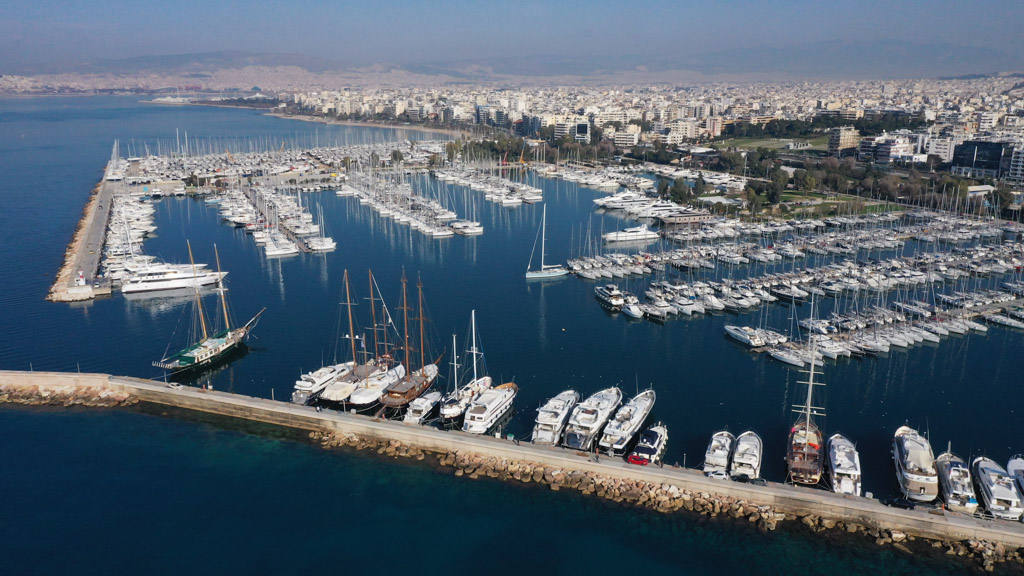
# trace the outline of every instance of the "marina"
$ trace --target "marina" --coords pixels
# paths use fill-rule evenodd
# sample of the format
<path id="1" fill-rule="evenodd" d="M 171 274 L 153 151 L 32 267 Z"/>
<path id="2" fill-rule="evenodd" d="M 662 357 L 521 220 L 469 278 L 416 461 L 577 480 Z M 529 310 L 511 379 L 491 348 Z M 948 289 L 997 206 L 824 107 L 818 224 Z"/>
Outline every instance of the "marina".
<path id="1" fill-rule="evenodd" d="M 483 207 L 475 212 L 487 235 L 434 243 L 377 214 L 354 198 L 337 196 L 333 188 L 300 192 L 307 206 L 319 205 L 340 249 L 321 255 L 304 252 L 287 259 L 267 259 L 245 231 L 223 225 L 217 206 L 191 195 L 153 200 L 158 236 L 145 239 L 145 251 L 169 262 L 186 262 L 185 239 L 205 248 L 201 259 L 212 264 L 212 244 L 218 244 L 236 309 L 251 313 L 267 305 L 252 349 L 226 367 L 183 382 L 265 399 L 287 399 L 297 378 L 322 366 L 348 363 L 350 352 L 332 360 L 336 332 L 332 325 L 343 269 L 380 272 L 389 305 L 396 304 L 399 268 L 381 269 L 375 254 L 389 253 L 423 274 L 438 344 L 448 340 L 450 323 L 464 322 L 477 307 L 496 383 L 514 381 L 520 386 L 508 430 L 521 440 L 530 440 L 539 405 L 570 386 L 585 398 L 609 385 L 632 391 L 636 376 L 658 389 L 658 403 L 648 424 L 660 418 L 670 438 L 663 446 L 665 470 L 679 462 L 695 467 L 712 431 L 725 426 L 736 431 L 755 430 L 765 442 L 761 476 L 773 483 L 786 478 L 782 460 L 795 372 L 777 362 L 750 362 L 750 355 L 724 338 L 724 325 L 761 326 L 758 309 L 776 311 L 763 325 L 782 333 L 792 308 L 797 321 L 807 317 L 807 302 L 765 303 L 744 317 L 731 313 L 684 318 L 679 312 L 660 325 L 614 319 L 595 302 L 594 283 L 567 280 L 525 284 L 522 270 L 542 222 L 542 206 L 501 207 L 473 192 Z M 999 350 L 1013 350 L 1021 343 L 1019 334 L 1002 325 L 967 337 L 945 336 L 936 347 L 923 343 L 870 361 L 826 359 L 829 417 L 822 430 L 825 438 L 839 429 L 856 443 L 863 465 L 863 490 L 879 498 L 896 490 L 889 448 L 894 430 L 908 419 L 924 431 L 930 419 L 932 436 L 962 445 L 969 463 L 983 447 L 997 463 L 1020 451 L 1005 427 L 1007 413 L 952 430 L 959 413 L 945 403 L 962 389 L 950 375 L 965 374 L 1014 396 L 1005 379 L 1015 373 Z M 59 358 L 16 348 L 4 358 L 7 366 L 76 370 L 128 373 L 159 379 L 149 364 L 162 353 L 183 302 L 163 298 L 130 299 L 114 296 L 81 308 L 52 308 L 38 315 L 44 328 L 52 317 L 76 334 L 96 334 L 95 322 L 110 326 L 108 337 L 74 339 Z M 544 179 L 548 262 L 567 262 L 572 252 L 569 230 L 585 224 L 597 192 L 562 180 L 554 182 Z M 955 298 L 974 293 L 972 283 L 997 292 L 1013 273 L 1001 277 L 957 279 L 939 294 Z M 617 280 L 622 292 L 644 297 L 647 286 Z M 116 363 L 98 349 L 100 342 L 126 350 Z M 714 382 L 715 394 L 695 393 L 691 381 Z M 354 299 L 365 313 L 370 303 L 365 288 Z M 436 389 L 448 391 L 444 359 Z M 729 489 L 741 483 L 711 479 Z M 719 263 L 721 277 L 727 278 L 729 265 Z M 66 201 L 77 215 L 78 198 Z M 459 354 L 462 373 L 470 357 Z M 1010 301 L 980 306 L 1013 307 Z M 612 465 L 612 459 L 602 454 L 600 463 Z M 811 252 L 805 260 L 826 259 Z M 644 276 L 660 281 L 654 269 Z M 458 205 L 460 215 L 475 213 Z M 602 358 L 601 362 L 586 362 L 591 355 Z M 963 308 L 972 316 L 978 305 Z M 910 314 L 880 305 L 891 313 Z M 16 281 L 30 281 L 24 273 Z"/>

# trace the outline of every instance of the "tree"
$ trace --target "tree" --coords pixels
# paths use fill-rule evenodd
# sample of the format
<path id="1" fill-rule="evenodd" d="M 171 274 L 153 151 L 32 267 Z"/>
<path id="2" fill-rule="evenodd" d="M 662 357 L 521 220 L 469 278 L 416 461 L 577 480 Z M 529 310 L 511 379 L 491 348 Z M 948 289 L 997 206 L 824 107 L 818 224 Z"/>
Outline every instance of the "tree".
<path id="1" fill-rule="evenodd" d="M 434 153 L 429 156 L 428 161 L 428 166 L 432 168 L 442 165 L 443 161 L 441 155 Z"/>
<path id="2" fill-rule="evenodd" d="M 747 186 L 745 193 L 751 215 L 756 216 L 760 211 L 764 201 L 761 195 L 757 194 L 753 188 Z"/>
<path id="3" fill-rule="evenodd" d="M 456 158 L 461 147 L 461 141 L 455 141 L 446 143 L 445 148 L 447 159 L 449 163 L 453 163 Z"/>
<path id="4" fill-rule="evenodd" d="M 391 152 L 391 160 L 393 164 L 397 164 L 401 162 L 404 158 L 402 152 L 396 149 Z"/>
<path id="5" fill-rule="evenodd" d="M 664 199 L 668 197 L 670 186 L 668 180 L 665 178 L 659 178 L 658 185 L 658 193 L 659 197 Z"/>
<path id="6" fill-rule="evenodd" d="M 706 186 L 704 179 L 702 174 L 699 174 L 694 186 L 693 190 L 694 196 L 700 196 L 705 192 Z"/>
<path id="7" fill-rule="evenodd" d="M 669 195 L 672 201 L 680 204 L 685 203 L 691 193 L 690 189 L 683 178 L 676 178 L 674 181 L 669 192 Z"/>

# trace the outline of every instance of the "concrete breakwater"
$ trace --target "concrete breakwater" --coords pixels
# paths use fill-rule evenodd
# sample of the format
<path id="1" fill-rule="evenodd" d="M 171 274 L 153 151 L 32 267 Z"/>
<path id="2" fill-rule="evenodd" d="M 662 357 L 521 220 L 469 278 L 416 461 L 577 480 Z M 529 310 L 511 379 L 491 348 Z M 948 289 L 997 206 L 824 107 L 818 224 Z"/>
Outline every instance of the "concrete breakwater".
<path id="1" fill-rule="evenodd" d="M 113 192 L 110 184 L 104 181 L 94 187 L 75 231 L 65 253 L 64 262 L 58 272 L 50 289 L 47 299 L 56 302 L 71 302 L 89 300 L 95 297 L 97 293 L 109 293 L 109 286 L 105 284 L 100 290 L 93 288 L 103 246 L 105 232 L 110 213 L 110 205 Z M 80 284 L 76 281 L 81 271 L 84 281 Z"/>
<path id="2" fill-rule="evenodd" d="M 674 467 L 634 467 L 617 458 L 599 458 L 563 449 L 522 444 L 507 440 L 386 421 L 362 415 L 317 410 L 273 400 L 164 384 L 147 380 L 96 374 L 21 372 L 0 372 L 0 399 L 24 403 L 65 404 L 104 402 L 101 406 L 147 402 L 303 430 L 325 447 L 349 446 L 390 456 L 423 459 L 454 470 L 456 476 L 542 484 L 553 490 L 568 490 L 665 513 L 695 513 L 750 523 L 767 532 L 784 522 L 799 522 L 815 531 L 862 534 L 880 545 L 890 545 L 906 552 L 927 544 L 950 555 L 976 558 L 980 565 L 992 570 L 1000 562 L 1021 562 L 1024 544 L 1024 524 L 988 521 L 940 510 L 902 510 L 885 507 L 873 499 L 843 497 L 824 491 L 771 483 L 759 486 L 708 478 L 696 470 Z"/>

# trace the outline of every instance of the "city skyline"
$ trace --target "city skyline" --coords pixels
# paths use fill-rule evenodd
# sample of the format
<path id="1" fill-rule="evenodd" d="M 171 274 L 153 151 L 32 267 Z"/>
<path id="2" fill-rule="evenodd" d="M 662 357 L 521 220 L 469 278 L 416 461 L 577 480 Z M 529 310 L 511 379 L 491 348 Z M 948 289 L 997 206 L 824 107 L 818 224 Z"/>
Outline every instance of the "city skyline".
<path id="1" fill-rule="evenodd" d="M 525 2 L 514 7 L 483 7 L 458 0 L 423 5 L 401 2 L 337 4 L 305 1 L 282 5 L 273 2 L 206 4 L 194 1 L 140 4 L 114 0 L 84 6 L 47 0 L 9 3 L 0 8 L 0 50 L 6 53 L 3 74 L 109 71 L 139 58 L 219 52 L 251 53 L 255 61 L 273 60 L 309 69 L 356 69 L 384 64 L 423 74 L 573 75 L 667 73 L 684 80 L 918 77 L 1020 71 L 1018 54 L 1024 51 L 1024 41 L 1015 26 L 1024 16 L 1024 4 L 994 0 L 969 4 L 947 2 L 886 4 L 878 1 L 820 5 L 804 1 L 734 2 L 727 4 L 653 2 L 626 10 L 612 2 L 572 3 Z"/>

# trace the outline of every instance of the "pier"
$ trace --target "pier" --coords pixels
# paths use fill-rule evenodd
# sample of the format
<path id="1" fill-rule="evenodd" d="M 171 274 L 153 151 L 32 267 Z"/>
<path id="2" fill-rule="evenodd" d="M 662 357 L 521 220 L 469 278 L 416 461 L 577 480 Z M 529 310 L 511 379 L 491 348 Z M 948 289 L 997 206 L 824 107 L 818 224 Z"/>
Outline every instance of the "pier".
<path id="1" fill-rule="evenodd" d="M 109 294 L 111 288 L 108 280 L 97 281 L 96 276 L 98 271 L 104 243 L 107 224 L 109 220 L 115 183 L 104 179 L 94 188 L 90 198 L 86 205 L 81 219 L 65 254 L 65 260 L 57 275 L 47 298 L 56 302 L 72 302 L 92 299 L 98 295 Z"/>
<path id="2" fill-rule="evenodd" d="M 100 374 L 0 371 L 0 403 L 18 394 L 36 397 L 40 403 L 75 403 L 68 399 L 75 395 L 115 399 L 103 405 L 117 405 L 129 399 L 324 434 L 353 435 L 386 443 L 398 442 L 415 449 L 442 454 L 471 454 L 497 461 L 528 462 L 562 474 L 587 474 L 689 492 L 708 498 L 726 498 L 751 506 L 768 507 L 791 518 L 813 516 L 825 521 L 900 531 L 915 537 L 945 542 L 984 541 L 1015 548 L 1024 547 L 1024 523 L 992 521 L 936 509 L 905 510 L 887 507 L 875 499 L 843 496 L 826 491 L 773 483 L 762 486 L 708 478 L 698 471 L 674 466 L 640 467 L 627 464 L 620 458 L 594 456 L 558 448 L 515 443 L 509 440 L 388 421 L 362 415 L 329 411 L 267 399 L 173 385 L 149 380 Z"/>

